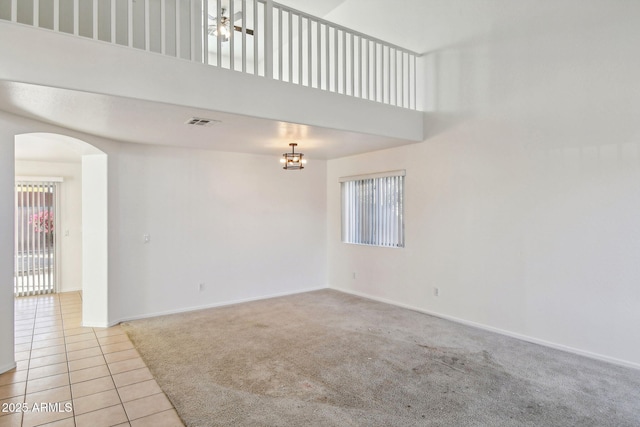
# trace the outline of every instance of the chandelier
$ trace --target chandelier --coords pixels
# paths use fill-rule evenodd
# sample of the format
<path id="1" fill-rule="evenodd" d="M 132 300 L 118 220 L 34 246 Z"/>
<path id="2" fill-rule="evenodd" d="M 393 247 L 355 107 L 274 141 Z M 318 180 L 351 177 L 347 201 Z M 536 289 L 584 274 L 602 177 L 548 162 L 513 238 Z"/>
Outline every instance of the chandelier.
<path id="1" fill-rule="evenodd" d="M 279 161 L 284 165 L 282 169 L 289 170 L 299 170 L 304 169 L 304 163 L 305 165 L 307 160 L 303 159 L 303 153 L 296 153 L 295 150 L 297 143 L 290 143 L 291 148 L 292 152 L 284 153 Z"/>

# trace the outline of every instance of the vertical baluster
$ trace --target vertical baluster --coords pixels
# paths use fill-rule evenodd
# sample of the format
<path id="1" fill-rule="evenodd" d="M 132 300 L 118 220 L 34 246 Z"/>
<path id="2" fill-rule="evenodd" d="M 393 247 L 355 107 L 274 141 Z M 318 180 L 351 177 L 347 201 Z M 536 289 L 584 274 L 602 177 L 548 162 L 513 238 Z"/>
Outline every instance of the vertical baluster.
<path id="1" fill-rule="evenodd" d="M 339 71 L 338 67 L 339 63 L 339 52 L 338 43 L 339 39 L 338 34 L 338 28 L 333 28 L 334 38 L 334 91 L 339 93 Z"/>
<path id="2" fill-rule="evenodd" d="M 288 68 L 289 66 L 288 75 L 288 81 L 293 84 L 293 40 L 292 17 L 292 13 L 289 9 L 288 14 L 288 61 Z"/>
<path id="3" fill-rule="evenodd" d="M 364 96 L 366 99 L 370 99 L 370 56 L 370 44 L 368 39 L 363 39 L 365 47 L 364 51 L 365 57 L 365 82 L 364 80 L 365 88 L 365 92 Z"/>
<path id="4" fill-rule="evenodd" d="M 363 82 L 364 76 L 363 78 L 362 63 L 362 38 L 359 36 L 354 36 L 355 40 L 355 47 L 357 58 L 355 78 L 356 77 L 355 87 L 356 91 L 358 97 L 363 98 Z"/>
<path id="5" fill-rule="evenodd" d="M 330 91 L 331 70 L 330 67 L 330 26 L 327 24 L 325 24 L 325 51 L 326 59 L 325 63 L 326 73 L 326 91 Z"/>
<path id="6" fill-rule="evenodd" d="M 350 86 L 351 96 L 355 96 L 355 61 L 354 38 L 355 38 L 354 34 L 350 34 L 350 59 L 351 77 Z"/>
<path id="7" fill-rule="evenodd" d="M 312 46 L 312 21 L 310 17 L 307 17 L 307 55 L 308 59 L 307 64 L 307 71 L 308 75 L 307 84 L 308 88 L 313 86 L 313 81 L 312 76 L 313 70 L 312 61 L 313 63 Z"/>
<path id="8" fill-rule="evenodd" d="M 282 81 L 284 80 L 283 75 L 283 14 L 282 7 L 278 7 L 278 44 L 277 48 L 278 52 L 278 79 Z"/>
<path id="9" fill-rule="evenodd" d="M 160 16 L 161 14 L 160 21 L 161 19 L 160 26 L 161 48 L 161 52 L 164 56 L 166 53 L 166 0 L 160 0 Z M 206 24 L 207 20 L 205 14 L 205 40 L 206 38 Z M 204 1 L 205 9 L 208 2 Z"/>
<path id="10" fill-rule="evenodd" d="M 74 0 L 73 5 L 73 34 L 77 36 L 79 35 L 79 0 Z"/>
<path id="11" fill-rule="evenodd" d="M 127 35 L 128 45 L 129 47 L 133 47 L 133 0 L 128 0 L 127 9 Z"/>
<path id="12" fill-rule="evenodd" d="M 60 6 L 59 4 L 59 0 L 54 0 L 53 5 L 53 30 L 57 32 L 58 30 L 59 32 L 59 25 L 60 17 L 59 10 Z"/>
<path id="13" fill-rule="evenodd" d="M 303 84 L 303 20 L 302 15 L 298 15 L 298 84 L 301 85 Z"/>
<path id="14" fill-rule="evenodd" d="M 406 108 L 411 108 L 412 100 L 412 75 L 413 71 L 412 60 L 412 55 L 409 53 L 407 53 L 407 73 L 406 71 L 407 79 L 407 95 Z"/>
<path id="15" fill-rule="evenodd" d="M 259 75 L 259 52 L 258 48 L 259 44 L 259 36 L 258 13 L 258 5 L 257 0 L 253 0 L 253 28 L 254 32 L 253 39 L 254 55 L 253 61 L 254 69 L 254 73 L 256 76 Z"/>
<path id="16" fill-rule="evenodd" d="M 269 79 L 273 78 L 273 9 L 273 4 L 272 0 L 266 0 L 265 9 L 265 56 L 264 60 L 265 66 L 265 77 L 269 78 Z"/>
<path id="17" fill-rule="evenodd" d="M 241 9 L 242 15 L 242 72 L 246 74 L 247 63 L 246 42 L 246 38 L 247 34 L 246 31 L 247 23 L 246 14 L 247 16 L 246 7 L 246 0 L 242 0 L 242 11 Z"/>
<path id="18" fill-rule="evenodd" d="M 360 79 L 359 84 L 359 94 L 361 98 L 365 98 L 366 94 L 365 86 L 366 82 L 365 60 L 364 45 L 364 40 L 361 36 L 358 39 L 358 51 L 360 63 L 359 64 L 359 71 L 358 69 Z"/>
<path id="19" fill-rule="evenodd" d="M 110 34 L 110 39 L 111 43 L 116 43 L 116 0 L 110 0 L 110 13 L 111 17 Z"/>
<path id="20" fill-rule="evenodd" d="M 11 0 L 11 21 L 13 22 L 17 22 L 17 0 Z"/>
<path id="21" fill-rule="evenodd" d="M 321 41 L 322 37 L 321 36 L 321 23 L 318 21 L 316 21 L 317 33 L 317 50 L 316 54 L 317 58 L 317 88 L 320 89 L 322 88 L 322 63 L 321 59 L 322 53 L 321 55 L 322 50 Z"/>
<path id="22" fill-rule="evenodd" d="M 395 88 L 394 93 L 394 103 L 397 107 L 399 105 L 399 101 L 398 88 L 399 84 L 398 65 L 398 51 L 396 48 L 394 51 L 394 83 L 395 81 L 394 88 Z"/>
<path id="23" fill-rule="evenodd" d="M 404 83 L 404 72 L 405 74 L 404 67 L 404 61 L 405 53 L 401 51 L 401 60 L 400 79 L 400 83 L 401 93 L 400 91 L 401 99 L 401 106 L 403 107 L 405 106 L 404 97 L 404 90 L 405 92 Z"/>
<path id="24" fill-rule="evenodd" d="M 38 0 L 33 0 L 33 26 L 35 27 L 39 27 L 39 19 L 40 5 L 40 1 Z"/>
<path id="25" fill-rule="evenodd" d="M 216 46 L 217 52 L 217 66 L 222 68 L 222 43 L 221 30 L 222 20 L 221 22 L 222 16 L 222 11 L 221 0 L 216 0 L 216 40 L 217 48 Z"/>
<path id="26" fill-rule="evenodd" d="M 347 32 L 343 30 L 342 33 L 342 89 L 342 93 L 346 95 L 347 93 Z"/>
<path id="27" fill-rule="evenodd" d="M 196 61 L 197 55 L 196 44 L 195 39 L 196 31 L 196 27 L 194 7 L 194 2 L 189 0 L 189 15 L 190 23 L 189 30 L 190 52 L 190 61 Z"/>
<path id="28" fill-rule="evenodd" d="M 387 97 L 387 103 L 391 105 L 391 54 L 392 52 L 391 47 L 388 47 L 387 52 L 387 63 L 386 61 L 387 69 L 387 82 L 386 84 L 388 96 Z"/>
<path id="29" fill-rule="evenodd" d="M 235 12 L 234 7 L 234 1 L 230 1 L 229 4 L 229 47 L 230 51 L 229 56 L 230 66 L 229 66 L 231 70 L 235 70 L 235 25 L 234 16 Z"/>
<path id="30" fill-rule="evenodd" d="M 144 0 L 144 31 L 145 45 L 145 49 L 146 51 L 150 51 L 150 19 L 149 0 Z"/>
<path id="31" fill-rule="evenodd" d="M 98 0 L 93 0 L 92 15 L 93 20 L 92 25 L 92 38 L 95 40 L 99 39 L 98 38 Z"/>
<path id="32" fill-rule="evenodd" d="M 378 101 L 377 95 L 378 89 L 378 64 L 377 55 L 378 47 L 378 43 L 374 41 L 373 44 L 373 53 L 372 57 L 373 65 L 373 78 L 372 76 L 373 85 L 372 96 L 374 101 Z"/>
<path id="33" fill-rule="evenodd" d="M 379 84 L 380 92 L 380 102 L 385 103 L 385 93 L 386 95 L 385 86 L 386 79 L 385 54 L 386 47 L 383 43 L 380 46 L 380 60 L 379 64 L 380 72 Z"/>
<path id="34" fill-rule="evenodd" d="M 413 55 L 413 65 L 414 63 L 413 72 L 413 83 L 412 87 L 413 93 L 413 110 L 417 109 L 417 56 Z"/>
<path id="35" fill-rule="evenodd" d="M 181 15 L 180 10 L 181 12 L 180 1 L 182 0 L 175 0 L 175 38 L 176 54 L 176 58 L 181 58 Z"/>
<path id="36" fill-rule="evenodd" d="M 209 43 L 208 26 L 209 19 L 208 17 L 209 13 L 208 8 L 208 0 L 203 0 L 202 5 L 202 17 L 203 21 L 202 30 L 203 52 L 203 63 L 208 65 L 209 61 L 209 48 L 208 41 Z M 164 52 L 164 39 L 163 41 L 163 54 Z M 164 33 L 164 31 L 161 32 Z"/>

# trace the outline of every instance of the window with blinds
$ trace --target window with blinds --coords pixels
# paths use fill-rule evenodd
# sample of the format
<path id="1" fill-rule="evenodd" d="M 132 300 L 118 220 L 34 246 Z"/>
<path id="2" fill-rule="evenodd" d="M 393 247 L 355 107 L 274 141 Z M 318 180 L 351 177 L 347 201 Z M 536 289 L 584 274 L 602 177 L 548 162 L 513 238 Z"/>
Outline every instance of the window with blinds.
<path id="1" fill-rule="evenodd" d="M 340 178 L 342 198 L 342 241 L 348 243 L 389 247 L 404 247 L 404 186 L 405 170 L 366 175 Z"/>

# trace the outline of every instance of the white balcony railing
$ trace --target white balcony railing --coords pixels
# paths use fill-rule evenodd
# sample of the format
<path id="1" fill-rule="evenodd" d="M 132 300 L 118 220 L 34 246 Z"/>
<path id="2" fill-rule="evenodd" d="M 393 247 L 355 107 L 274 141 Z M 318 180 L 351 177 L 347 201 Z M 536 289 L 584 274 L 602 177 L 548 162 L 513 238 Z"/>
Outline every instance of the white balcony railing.
<path id="1" fill-rule="evenodd" d="M 232 70 L 410 109 L 416 109 L 417 54 L 408 50 L 276 3 L 270 0 L 2 0 L 0 4 L 0 19 L 130 47 Z"/>

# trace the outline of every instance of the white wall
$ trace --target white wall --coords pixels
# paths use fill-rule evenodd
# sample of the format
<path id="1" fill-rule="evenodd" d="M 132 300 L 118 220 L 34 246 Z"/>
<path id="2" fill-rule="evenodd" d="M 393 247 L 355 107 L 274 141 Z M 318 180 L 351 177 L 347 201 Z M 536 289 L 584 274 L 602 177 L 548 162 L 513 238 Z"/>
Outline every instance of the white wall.
<path id="1" fill-rule="evenodd" d="M 325 161 L 310 161 L 304 171 L 284 171 L 277 157 L 123 144 L 117 156 L 117 166 L 109 169 L 110 191 L 118 197 L 110 200 L 110 286 L 109 291 L 111 321 L 301 291 L 326 287 Z M 150 243 L 144 243 L 143 234 L 150 234 Z M 204 283 L 204 291 L 199 291 L 199 283 Z"/>
<path id="2" fill-rule="evenodd" d="M 64 182 L 60 184 L 60 203 L 59 208 L 61 223 L 61 228 L 57 234 L 60 244 L 60 277 L 58 292 L 65 292 L 82 290 L 82 177 L 81 164 L 77 162 L 53 162 L 16 160 L 15 165 L 15 176 L 54 176 L 63 178 Z"/>
<path id="3" fill-rule="evenodd" d="M 640 36 L 637 20 L 640 4 L 633 2 L 606 2 L 578 8 L 570 15 L 532 15 L 530 21 L 426 55 L 428 77 L 426 140 L 420 144 L 330 161 L 327 174 L 328 214 L 328 257 L 330 286 L 444 315 L 616 361 L 640 368 L 640 339 L 636 329 L 640 322 L 640 221 L 640 134 L 636 123 L 640 113 L 640 62 L 635 42 Z M 340 244 L 339 176 L 406 168 L 406 248 L 396 250 Z M 433 296 L 433 287 L 440 287 L 440 297 Z"/>
<path id="4" fill-rule="evenodd" d="M 0 200 L 4 200 L 0 205 L 0 344 L 0 374 L 15 367 L 14 350 L 14 307 L 13 270 L 14 248 L 14 203 L 4 201 L 13 200 L 14 188 L 14 148 L 13 135 L 6 122 L 0 115 Z"/>
<path id="5" fill-rule="evenodd" d="M 83 178 L 82 193 L 82 214 L 83 220 L 82 251 L 83 326 L 94 327 L 105 327 L 110 325 L 108 300 L 109 288 L 109 246 L 108 173 L 108 156 L 103 152 L 102 154 L 82 155 L 82 174 Z M 117 247 L 112 251 L 118 254 Z"/>
<path id="6" fill-rule="evenodd" d="M 326 162 L 311 160 L 303 171 L 283 171 L 278 157 L 159 147 L 114 142 L 0 112 L 0 128 L 7 134 L 0 142 L 7 155 L 1 158 L 0 170 L 12 172 L 0 181 L 0 191 L 13 193 L 13 135 L 31 132 L 59 133 L 79 139 L 93 145 L 108 154 L 108 322 L 113 323 L 126 319 L 302 291 L 326 287 Z M 0 248 L 0 264 L 7 283 L 11 283 L 13 240 L 9 237 Z M 12 304 L 8 304 L 9 316 L 2 311 L 2 326 L 9 337 L 12 333 Z M 12 223 L 2 221 L 2 230 L 12 236 Z M 5 287 L 6 300 L 12 301 L 12 288 Z M 142 234 L 151 234 L 151 243 L 143 244 Z M 14 211 L 9 207 L 4 217 L 11 219 Z M 198 291 L 199 283 L 204 283 L 204 291 Z"/>

